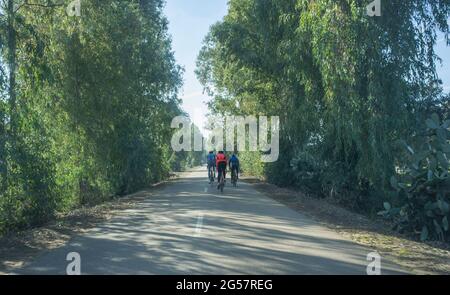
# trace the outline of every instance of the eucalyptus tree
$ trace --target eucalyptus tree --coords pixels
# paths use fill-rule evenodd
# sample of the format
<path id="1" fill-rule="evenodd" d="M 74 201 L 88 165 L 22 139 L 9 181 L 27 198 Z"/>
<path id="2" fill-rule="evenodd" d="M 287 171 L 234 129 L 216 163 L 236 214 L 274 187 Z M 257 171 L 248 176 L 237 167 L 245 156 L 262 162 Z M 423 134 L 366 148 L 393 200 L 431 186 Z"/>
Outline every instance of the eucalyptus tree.
<path id="1" fill-rule="evenodd" d="M 368 17 L 366 11 L 366 1 L 354 0 L 286 1 L 264 0 L 231 0 L 229 4 L 229 11 L 223 20 L 212 27 L 198 58 L 198 78 L 215 99 L 210 103 L 211 112 L 222 115 L 233 113 L 277 115 L 281 117 L 280 159 L 276 164 L 266 165 L 264 173 L 274 182 L 312 187 L 316 192 L 334 197 L 354 208 L 372 209 L 390 187 L 389 178 L 400 164 L 404 151 L 397 145 L 398 139 L 408 138 L 424 125 L 420 111 L 423 101 L 441 96 L 442 88 L 436 74 L 437 57 L 434 51 L 438 31 L 442 31 L 449 41 L 450 0 L 404 1 L 383 1 L 381 17 Z M 254 162 L 257 156 L 249 159 Z"/>
<path id="2" fill-rule="evenodd" d="M 0 232 L 19 226 L 34 225 L 49 219 L 57 210 L 65 210 L 81 204 L 97 203 L 113 195 L 128 193 L 168 176 L 171 167 L 172 153 L 170 149 L 171 118 L 181 113 L 177 96 L 182 70 L 175 62 L 167 29 L 167 21 L 162 13 L 163 0 L 142 0 L 112 1 L 86 0 L 81 2 L 81 15 L 67 15 L 67 2 L 46 0 L 25 1 L 4 1 L 2 11 L 1 52 L 3 83 L 0 113 L 1 150 L 0 167 L 2 181 L 7 180 L 8 186 L 0 190 Z"/>

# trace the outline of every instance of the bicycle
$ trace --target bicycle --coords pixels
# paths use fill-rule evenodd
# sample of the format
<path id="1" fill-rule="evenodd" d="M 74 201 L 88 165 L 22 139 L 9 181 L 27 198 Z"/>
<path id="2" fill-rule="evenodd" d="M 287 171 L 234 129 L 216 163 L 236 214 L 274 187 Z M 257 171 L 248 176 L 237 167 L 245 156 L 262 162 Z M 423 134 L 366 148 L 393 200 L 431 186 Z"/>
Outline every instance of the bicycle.
<path id="1" fill-rule="evenodd" d="M 210 184 L 214 183 L 215 177 L 215 167 L 211 165 L 210 167 L 209 165 L 208 172 L 208 177 L 210 181 Z"/>
<path id="2" fill-rule="evenodd" d="M 225 179 L 224 174 L 226 174 L 222 172 L 220 176 L 220 179 L 219 183 L 218 188 L 221 192 L 222 194 L 224 189 L 225 183 Z"/>
<path id="3" fill-rule="evenodd" d="M 235 188 L 237 185 L 237 174 L 235 170 L 236 169 L 232 169 L 231 174 L 231 182 Z"/>

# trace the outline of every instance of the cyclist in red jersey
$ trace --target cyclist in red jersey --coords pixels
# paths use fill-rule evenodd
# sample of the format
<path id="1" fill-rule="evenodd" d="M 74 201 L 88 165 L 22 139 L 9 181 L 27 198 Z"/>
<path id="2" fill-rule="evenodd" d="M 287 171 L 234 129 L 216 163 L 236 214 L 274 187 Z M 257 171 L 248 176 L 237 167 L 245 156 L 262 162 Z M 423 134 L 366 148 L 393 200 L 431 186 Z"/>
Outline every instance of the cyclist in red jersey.
<path id="1" fill-rule="evenodd" d="M 216 157 L 216 165 L 218 173 L 218 182 L 220 183 L 222 172 L 225 180 L 226 176 L 227 158 L 223 151 L 219 151 Z"/>

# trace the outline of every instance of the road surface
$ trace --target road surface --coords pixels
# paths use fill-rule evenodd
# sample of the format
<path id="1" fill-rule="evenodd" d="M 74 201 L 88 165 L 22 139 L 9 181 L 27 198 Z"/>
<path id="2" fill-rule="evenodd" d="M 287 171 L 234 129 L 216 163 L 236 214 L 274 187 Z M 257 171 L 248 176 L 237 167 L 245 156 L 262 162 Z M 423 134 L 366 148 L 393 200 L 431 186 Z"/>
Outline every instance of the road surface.
<path id="1" fill-rule="evenodd" d="M 265 196 L 254 189 L 251 184 L 239 183 L 237 188 L 227 186 L 223 194 L 217 191 L 216 187 L 208 184 L 206 169 L 194 169 L 160 190 L 157 194 L 138 204 L 135 209 L 121 211 L 112 219 L 71 239 L 66 246 L 42 254 L 29 264 L 17 272 L 17 274 L 65 274 L 68 263 L 65 258 L 69 252 L 79 252 L 81 259 L 81 274 L 173 274 L 186 275 L 209 274 L 238 274 L 253 275 L 276 274 L 356 274 L 365 275 L 368 263 L 367 256 L 372 250 L 359 246 L 308 218 Z M 401 273 L 400 268 L 381 259 L 382 274 L 394 274 Z"/>

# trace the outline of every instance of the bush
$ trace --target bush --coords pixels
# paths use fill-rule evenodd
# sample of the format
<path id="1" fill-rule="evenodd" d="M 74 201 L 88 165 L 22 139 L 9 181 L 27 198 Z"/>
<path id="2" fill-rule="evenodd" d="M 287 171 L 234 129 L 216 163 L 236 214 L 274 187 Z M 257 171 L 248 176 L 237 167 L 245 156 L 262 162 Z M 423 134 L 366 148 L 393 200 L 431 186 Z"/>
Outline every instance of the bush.
<path id="1" fill-rule="evenodd" d="M 450 146 L 449 142 L 450 136 L 450 120 L 441 123 L 438 115 L 434 114 L 431 119 L 426 120 L 426 133 L 422 140 L 422 144 L 417 151 L 404 143 L 409 153 L 410 163 L 403 173 L 397 177 L 393 176 L 390 182 L 395 190 L 394 207 L 389 202 L 384 203 L 385 210 L 379 214 L 394 220 L 396 228 L 400 231 L 420 234 L 420 240 L 435 239 L 444 241 L 449 239 L 449 195 L 450 187 L 449 168 Z"/>
<path id="2" fill-rule="evenodd" d="M 318 192 L 322 191 L 322 183 L 323 183 L 321 166 L 316 158 L 310 153 L 305 151 L 299 153 L 292 159 L 291 164 L 292 174 L 294 178 L 296 184 L 304 187 L 311 191 Z"/>

